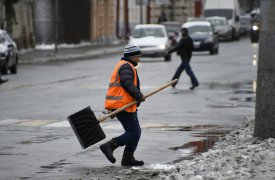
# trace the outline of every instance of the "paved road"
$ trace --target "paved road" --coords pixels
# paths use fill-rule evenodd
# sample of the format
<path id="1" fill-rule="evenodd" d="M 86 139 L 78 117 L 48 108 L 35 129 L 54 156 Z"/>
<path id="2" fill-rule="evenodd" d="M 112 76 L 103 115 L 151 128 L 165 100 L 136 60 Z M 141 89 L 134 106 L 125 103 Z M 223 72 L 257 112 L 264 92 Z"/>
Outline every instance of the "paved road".
<path id="1" fill-rule="evenodd" d="M 120 176 L 120 170 L 125 169 L 119 165 L 123 148 L 116 150 L 115 155 L 118 159 L 116 164 L 110 164 L 99 150 L 99 146 L 103 141 L 85 150 L 82 150 L 66 119 L 67 116 L 87 106 L 91 106 L 97 116 L 102 115 L 105 93 L 111 71 L 120 55 L 116 55 L 79 61 L 62 61 L 39 64 L 27 64 L 19 66 L 19 74 L 6 76 L 11 80 L 0 87 L 0 157 L 1 163 L 0 167 L 1 179 L 64 179 L 77 178 L 87 179 L 94 178 L 111 179 L 115 176 Z M 253 55 L 257 55 L 257 46 L 250 44 L 249 39 L 243 39 L 239 42 L 221 43 L 219 55 L 210 55 L 206 53 L 195 53 L 192 60 L 192 66 L 200 82 L 199 88 L 194 91 L 189 90 L 190 83 L 185 73 L 183 73 L 176 89 L 169 88 L 146 100 L 139 109 L 139 117 L 142 127 L 142 137 L 136 153 L 136 158 L 145 160 L 145 166 L 158 163 L 171 163 L 188 157 L 194 148 L 187 148 L 191 141 L 195 145 L 205 144 L 210 147 L 215 139 L 208 137 L 226 132 L 232 127 L 240 125 L 247 116 L 254 116 L 256 73 L 256 60 L 253 61 Z M 174 55 L 171 62 L 164 62 L 160 59 L 144 59 L 138 68 L 141 82 L 141 89 L 146 94 L 170 80 L 180 62 L 178 56 Z M 122 129 L 119 123 L 115 119 L 104 122 L 101 125 L 108 139 L 121 133 Z M 208 130 L 208 135 L 204 134 Z"/>

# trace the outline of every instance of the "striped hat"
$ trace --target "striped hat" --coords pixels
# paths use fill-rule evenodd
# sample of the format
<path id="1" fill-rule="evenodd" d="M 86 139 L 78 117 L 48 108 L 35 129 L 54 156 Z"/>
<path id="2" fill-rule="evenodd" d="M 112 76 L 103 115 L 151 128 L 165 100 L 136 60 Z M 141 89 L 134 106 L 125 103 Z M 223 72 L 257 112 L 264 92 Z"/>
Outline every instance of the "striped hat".
<path id="1" fill-rule="evenodd" d="M 124 49 L 124 57 L 128 57 L 141 56 L 141 54 L 140 47 L 131 43 L 129 43 Z"/>

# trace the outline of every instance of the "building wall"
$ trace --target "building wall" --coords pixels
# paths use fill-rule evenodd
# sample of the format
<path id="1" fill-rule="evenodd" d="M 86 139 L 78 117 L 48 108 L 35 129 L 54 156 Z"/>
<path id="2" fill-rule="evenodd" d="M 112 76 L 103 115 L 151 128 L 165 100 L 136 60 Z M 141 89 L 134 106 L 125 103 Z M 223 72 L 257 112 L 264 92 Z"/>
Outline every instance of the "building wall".
<path id="1" fill-rule="evenodd" d="M 187 20 L 188 17 L 194 17 L 195 7 L 195 0 L 178 0 L 168 1 L 168 0 L 161 4 L 156 3 L 156 1 L 152 1 L 151 6 L 151 19 L 150 19 L 152 23 L 159 23 L 159 19 L 161 15 L 162 11 L 165 14 L 167 21 L 177 21 L 183 23 Z"/>
<path id="2" fill-rule="evenodd" d="M 260 6 L 260 0 L 239 0 L 240 7 L 241 11 L 241 14 L 245 14 L 248 13 L 254 9 L 259 8 Z"/>
<path id="3" fill-rule="evenodd" d="M 90 0 L 58 0 L 58 42 L 61 43 L 68 43 L 72 44 L 79 43 L 83 41 L 90 41 L 90 7 L 91 5 Z"/>
<path id="4" fill-rule="evenodd" d="M 5 11 L 4 6 L 4 0 L 0 0 L 0 29 L 3 29 L 4 27 L 4 22 L 5 14 L 4 16 Z"/>
<path id="5" fill-rule="evenodd" d="M 36 43 L 41 44 L 43 43 L 48 44 L 52 44 L 56 42 L 56 31 L 57 33 L 57 43 L 68 43 L 70 44 L 75 43 L 79 43 L 82 41 L 90 41 L 90 0 L 81 0 L 77 1 L 73 0 L 35 0 L 34 3 L 33 8 L 34 26 Z"/>
<path id="6" fill-rule="evenodd" d="M 14 9 L 16 13 L 16 21 L 12 26 L 12 33 L 11 35 L 13 38 L 17 43 L 19 49 L 25 49 L 33 47 L 35 42 L 34 41 L 33 21 L 32 12 L 32 1 L 26 0 L 21 0 L 17 2 L 19 3 L 14 4 Z"/>
<path id="7" fill-rule="evenodd" d="M 136 4 L 136 1 L 134 0 L 128 0 L 128 9 L 125 9 L 126 4 L 126 0 L 117 0 L 116 2 L 120 1 L 119 2 L 119 12 L 118 27 L 118 37 L 128 37 L 132 32 L 135 25 L 140 24 L 145 24 L 147 21 L 146 16 L 147 18 L 147 11 L 146 6 L 145 4 L 141 6 Z M 129 32 L 126 31 L 127 25 L 126 19 L 127 17 L 125 16 L 128 16 L 128 23 Z"/>
<path id="8" fill-rule="evenodd" d="M 91 11 L 91 33 L 90 31 L 91 36 L 91 40 L 92 42 L 105 43 L 109 43 L 113 41 L 115 37 L 115 26 L 116 22 L 115 17 L 115 1 L 113 0 L 94 0 L 93 2 L 92 0 Z"/>

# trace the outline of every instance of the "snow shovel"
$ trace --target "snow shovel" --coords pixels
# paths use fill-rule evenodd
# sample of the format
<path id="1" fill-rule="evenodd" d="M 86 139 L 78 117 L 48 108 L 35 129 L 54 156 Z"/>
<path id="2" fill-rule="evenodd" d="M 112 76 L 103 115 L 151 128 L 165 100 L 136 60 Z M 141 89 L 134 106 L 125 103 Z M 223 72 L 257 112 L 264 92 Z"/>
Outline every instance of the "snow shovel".
<path id="1" fill-rule="evenodd" d="M 137 103 L 137 101 L 134 101 L 110 113 L 105 116 L 100 117 L 97 119 L 94 113 L 89 106 L 71 115 L 67 118 L 82 148 L 85 149 L 90 146 L 106 138 L 106 137 L 102 129 L 99 124 L 100 123 L 111 117 L 113 117 L 120 112 Z M 164 89 L 172 85 L 178 81 L 178 79 L 176 79 L 160 87 L 154 91 L 144 96 L 144 99 L 155 94 Z"/>

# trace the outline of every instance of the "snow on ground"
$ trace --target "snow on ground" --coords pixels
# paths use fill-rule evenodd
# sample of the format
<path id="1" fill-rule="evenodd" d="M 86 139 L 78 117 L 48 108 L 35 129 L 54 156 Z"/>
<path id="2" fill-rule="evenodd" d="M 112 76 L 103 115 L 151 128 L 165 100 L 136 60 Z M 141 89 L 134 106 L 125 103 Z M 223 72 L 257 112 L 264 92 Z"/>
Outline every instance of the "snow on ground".
<path id="1" fill-rule="evenodd" d="M 275 179 L 275 139 L 271 138 L 264 140 L 260 140 L 254 137 L 253 138 L 254 124 L 255 120 L 250 120 L 242 125 L 242 126 L 223 137 L 216 143 L 212 150 L 196 156 L 191 160 L 185 160 L 177 164 L 171 165 L 162 165 L 158 164 L 149 166 L 144 168 L 133 168 L 133 171 L 142 171 L 145 173 L 151 172 L 159 175 L 159 179 L 172 180 L 191 179 L 189 180 L 212 179 L 243 179 L 268 180 Z"/>
<path id="2" fill-rule="evenodd" d="M 91 45 L 91 43 L 89 42 L 82 42 L 78 44 L 60 44 L 59 43 L 58 48 L 73 48 L 87 46 Z M 35 49 L 44 50 L 53 50 L 55 48 L 55 44 L 43 44 L 45 43 L 38 45 L 35 46 Z"/>

